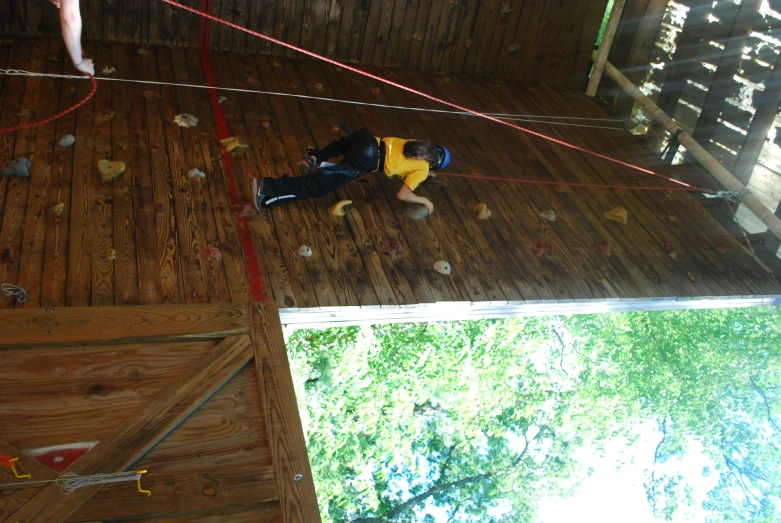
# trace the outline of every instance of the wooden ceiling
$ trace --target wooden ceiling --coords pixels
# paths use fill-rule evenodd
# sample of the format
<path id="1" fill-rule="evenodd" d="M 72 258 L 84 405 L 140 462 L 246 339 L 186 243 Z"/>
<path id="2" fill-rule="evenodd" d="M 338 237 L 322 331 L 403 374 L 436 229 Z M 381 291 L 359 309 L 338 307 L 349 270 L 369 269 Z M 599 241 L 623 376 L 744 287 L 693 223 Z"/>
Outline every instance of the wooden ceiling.
<path id="1" fill-rule="evenodd" d="M 214 0 L 210 11 L 216 16 L 313 51 L 346 62 L 432 71 L 510 77 L 522 80 L 578 87 L 584 80 L 607 0 L 258 0 Z M 194 47 L 202 43 L 202 17 L 170 7 L 160 0 L 86 0 L 81 2 L 85 38 L 141 44 L 161 44 Z M 0 32 L 35 35 L 58 32 L 59 24 L 56 9 L 46 0 L 0 0 Z M 226 26 L 214 25 L 210 44 L 213 49 L 283 54 L 285 49 Z M 201 9 L 202 0 L 180 0 L 185 4 Z"/>

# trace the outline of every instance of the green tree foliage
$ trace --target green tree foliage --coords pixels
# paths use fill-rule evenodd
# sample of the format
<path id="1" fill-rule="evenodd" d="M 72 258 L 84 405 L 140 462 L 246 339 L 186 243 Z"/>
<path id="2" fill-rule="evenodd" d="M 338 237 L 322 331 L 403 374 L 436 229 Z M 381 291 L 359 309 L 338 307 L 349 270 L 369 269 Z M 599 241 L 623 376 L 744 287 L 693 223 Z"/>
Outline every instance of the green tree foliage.
<path id="1" fill-rule="evenodd" d="M 621 314 L 366 327 L 292 332 L 288 345 L 324 521 L 363 523 L 434 521 L 435 506 L 452 522 L 532 521 L 539 498 L 570 493 L 584 475 L 574 453 L 584 447 L 608 450 L 616 437 L 634 439 L 643 423 L 656 422 L 661 437 L 646 484 L 649 502 L 659 516 L 671 519 L 678 509 L 692 503 L 690 480 L 668 466 L 695 445 L 703 447 L 715 465 L 703 473 L 717 479 L 705 505 L 714 521 L 778 521 L 781 436 L 778 426 L 780 379 L 781 324 L 778 309 L 755 309 Z"/>

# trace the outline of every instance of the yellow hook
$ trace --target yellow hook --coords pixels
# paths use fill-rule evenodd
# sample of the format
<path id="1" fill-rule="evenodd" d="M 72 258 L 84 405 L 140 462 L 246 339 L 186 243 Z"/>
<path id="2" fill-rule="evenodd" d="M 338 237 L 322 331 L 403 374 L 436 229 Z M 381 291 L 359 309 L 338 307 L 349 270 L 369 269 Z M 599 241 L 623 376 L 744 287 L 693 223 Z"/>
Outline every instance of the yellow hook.
<path id="1" fill-rule="evenodd" d="M 148 496 L 151 496 L 151 491 L 142 489 L 141 484 L 141 478 L 140 476 L 137 480 L 137 487 L 139 492 Z M 138 473 L 136 474 L 141 475 L 147 473 L 147 470 L 141 470 L 136 472 Z"/>

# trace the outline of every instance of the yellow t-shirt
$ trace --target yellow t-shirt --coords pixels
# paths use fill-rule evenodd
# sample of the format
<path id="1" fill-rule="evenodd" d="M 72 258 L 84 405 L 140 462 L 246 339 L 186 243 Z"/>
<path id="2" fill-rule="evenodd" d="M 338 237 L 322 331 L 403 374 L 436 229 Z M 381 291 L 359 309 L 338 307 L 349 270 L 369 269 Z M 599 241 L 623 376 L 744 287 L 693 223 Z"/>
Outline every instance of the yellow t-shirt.
<path id="1" fill-rule="evenodd" d="M 382 138 L 386 147 L 386 155 L 383 169 L 386 175 L 390 177 L 397 176 L 403 179 L 405 185 L 414 191 L 421 183 L 427 179 L 429 172 L 429 164 L 426 160 L 410 159 L 405 157 L 403 153 L 404 144 L 411 140 L 389 137 L 387 138 Z"/>

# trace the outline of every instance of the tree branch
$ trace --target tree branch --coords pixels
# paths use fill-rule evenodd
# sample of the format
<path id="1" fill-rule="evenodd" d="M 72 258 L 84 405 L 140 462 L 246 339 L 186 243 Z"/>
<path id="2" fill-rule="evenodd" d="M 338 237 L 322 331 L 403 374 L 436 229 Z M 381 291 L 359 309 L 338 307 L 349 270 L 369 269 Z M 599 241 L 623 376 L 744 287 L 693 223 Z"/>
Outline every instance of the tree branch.
<path id="1" fill-rule="evenodd" d="M 769 422 L 778 433 L 781 433 L 781 430 L 772 417 L 772 411 L 769 402 L 765 393 L 760 386 L 756 383 L 752 377 L 749 377 L 749 380 L 755 389 L 762 399 L 766 408 L 767 414 L 767 418 Z"/>

